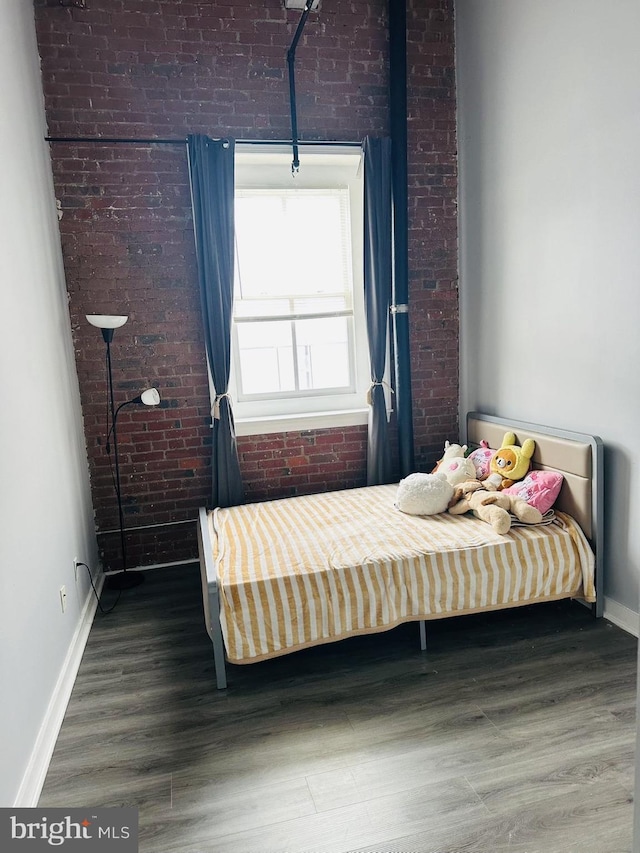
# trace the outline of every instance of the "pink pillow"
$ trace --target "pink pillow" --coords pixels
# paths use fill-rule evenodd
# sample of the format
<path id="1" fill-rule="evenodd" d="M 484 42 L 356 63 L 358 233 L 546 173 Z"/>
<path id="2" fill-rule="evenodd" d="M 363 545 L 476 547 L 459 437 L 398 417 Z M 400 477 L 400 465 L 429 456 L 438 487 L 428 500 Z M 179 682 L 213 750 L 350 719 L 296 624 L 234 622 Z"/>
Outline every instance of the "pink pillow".
<path id="1" fill-rule="evenodd" d="M 560 491 L 563 480 L 563 475 L 557 472 L 532 470 L 522 480 L 503 490 L 505 494 L 513 495 L 524 499 L 527 503 L 536 508 L 543 514 L 552 507 Z"/>
<path id="2" fill-rule="evenodd" d="M 469 454 L 468 458 L 473 462 L 476 472 L 477 479 L 481 480 L 486 478 L 490 472 L 490 464 L 493 457 L 497 451 L 490 448 L 486 440 L 482 440 L 480 446 Z"/>

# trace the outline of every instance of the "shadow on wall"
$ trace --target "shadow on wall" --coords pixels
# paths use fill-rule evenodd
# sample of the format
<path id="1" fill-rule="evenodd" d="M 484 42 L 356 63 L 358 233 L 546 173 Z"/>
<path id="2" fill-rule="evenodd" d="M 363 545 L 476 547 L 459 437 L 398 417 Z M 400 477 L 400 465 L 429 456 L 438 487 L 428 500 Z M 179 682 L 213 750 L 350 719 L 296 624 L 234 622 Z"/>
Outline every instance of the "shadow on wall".
<path id="1" fill-rule="evenodd" d="M 632 603 L 627 600 L 625 606 L 638 612 L 640 608 L 640 591 L 638 585 L 639 565 L 635 564 L 629 546 L 631 532 L 629 509 L 631 498 L 631 472 L 633 468 L 632 460 L 625 446 L 606 444 L 604 448 L 604 515 L 605 537 L 605 570 L 604 574 L 605 596 L 621 604 L 623 597 L 619 591 L 609 585 L 607 568 L 621 562 L 626 567 L 624 575 L 634 578 L 636 586 Z"/>

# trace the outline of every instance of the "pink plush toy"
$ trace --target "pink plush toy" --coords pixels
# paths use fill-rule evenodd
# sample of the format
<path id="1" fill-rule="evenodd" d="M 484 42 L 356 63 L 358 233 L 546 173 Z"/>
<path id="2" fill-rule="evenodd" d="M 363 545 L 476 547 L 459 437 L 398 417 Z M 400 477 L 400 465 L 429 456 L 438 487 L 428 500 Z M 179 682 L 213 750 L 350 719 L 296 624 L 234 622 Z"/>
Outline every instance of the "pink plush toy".
<path id="1" fill-rule="evenodd" d="M 468 458 L 473 462 L 475 469 L 477 479 L 482 481 L 487 478 L 490 472 L 490 463 L 497 451 L 490 448 L 487 440 L 482 440 L 479 447 L 470 453 Z"/>
<path id="2" fill-rule="evenodd" d="M 530 470 L 523 480 L 517 482 L 512 486 L 503 491 L 507 494 L 521 498 L 544 514 L 553 506 L 563 484 L 563 475 L 558 472 L 535 470 Z"/>

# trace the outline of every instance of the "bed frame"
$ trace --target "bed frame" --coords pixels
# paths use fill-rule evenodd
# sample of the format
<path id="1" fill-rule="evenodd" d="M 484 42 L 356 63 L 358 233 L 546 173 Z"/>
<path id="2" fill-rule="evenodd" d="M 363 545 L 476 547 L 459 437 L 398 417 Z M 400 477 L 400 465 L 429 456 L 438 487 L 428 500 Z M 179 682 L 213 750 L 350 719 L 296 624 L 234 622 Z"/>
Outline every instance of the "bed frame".
<path id="1" fill-rule="evenodd" d="M 478 446 L 483 439 L 492 447 L 500 447 L 505 431 L 515 432 L 517 443 L 521 445 L 528 438 L 534 439 L 536 447 L 532 462 L 532 468 L 559 471 L 564 475 L 563 486 L 555 504 L 556 508 L 571 515 L 580 525 L 590 543 L 595 555 L 595 572 L 596 602 L 588 605 L 595 617 L 601 617 L 603 610 L 603 444 L 599 437 L 582 433 L 571 432 L 475 412 L 467 414 L 464 440 L 471 449 Z M 227 685 L 225 653 L 220 617 L 220 599 L 207 510 L 199 508 L 198 543 L 206 627 L 212 642 L 217 688 L 224 689 Z M 426 649 L 426 621 L 419 621 L 421 649 Z"/>

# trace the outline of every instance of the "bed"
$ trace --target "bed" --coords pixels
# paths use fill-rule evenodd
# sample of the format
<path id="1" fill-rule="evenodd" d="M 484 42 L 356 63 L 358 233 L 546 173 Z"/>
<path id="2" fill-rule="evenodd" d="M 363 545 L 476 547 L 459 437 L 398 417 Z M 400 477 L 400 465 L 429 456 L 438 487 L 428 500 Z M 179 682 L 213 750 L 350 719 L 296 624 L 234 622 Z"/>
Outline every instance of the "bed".
<path id="1" fill-rule="evenodd" d="M 561 491 L 542 525 L 514 525 L 506 535 L 498 535 L 490 525 L 470 514 L 456 516 L 446 513 L 425 517 L 405 515 L 394 508 L 397 485 L 382 485 L 199 511 L 198 535 L 205 623 L 212 642 L 217 688 L 227 687 L 226 663 L 248 664 L 351 636 L 385 631 L 405 622 L 419 622 L 422 649 L 426 644 L 426 621 L 568 598 L 580 599 L 598 617 L 602 615 L 602 443 L 599 437 L 515 421 L 475 412 L 467 415 L 464 442 L 474 449 L 483 441 L 498 449 L 506 431 L 514 432 L 520 445 L 529 437 L 537 443 L 531 468 L 563 474 Z"/>

